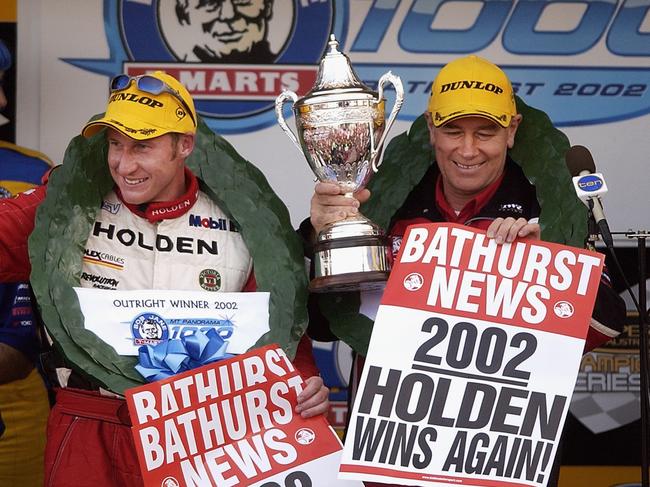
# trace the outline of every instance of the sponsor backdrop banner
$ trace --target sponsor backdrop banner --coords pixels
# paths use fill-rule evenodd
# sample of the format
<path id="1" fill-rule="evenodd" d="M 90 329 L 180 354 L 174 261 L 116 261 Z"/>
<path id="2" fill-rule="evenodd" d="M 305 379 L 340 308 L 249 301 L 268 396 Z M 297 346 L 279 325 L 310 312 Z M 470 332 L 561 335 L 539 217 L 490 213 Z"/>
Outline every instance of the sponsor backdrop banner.
<path id="1" fill-rule="evenodd" d="M 178 0 L 27 0 L 19 4 L 21 55 L 32 62 L 21 64 L 19 99 L 22 106 L 17 135 L 20 140 L 60 161 L 67 142 L 91 115 L 104 109 L 109 78 L 122 71 L 135 74 L 152 69 L 166 69 L 179 76 L 197 100 L 197 109 L 213 129 L 225 134 L 246 157 L 260 166 L 289 207 L 295 223 L 306 217 L 314 180 L 304 159 L 276 124 L 272 101 L 285 87 L 303 96 L 313 85 L 316 66 L 333 31 L 361 78 L 372 87 L 388 68 L 404 80 L 405 102 L 391 135 L 404 131 L 425 108 L 431 81 L 441 66 L 454 58 L 475 52 L 503 66 L 522 98 L 529 104 L 546 111 L 569 135 L 572 143 L 590 147 L 598 169 L 605 175 L 610 192 L 605 197 L 605 208 L 613 229 L 650 228 L 650 214 L 637 206 L 636 194 L 643 194 L 650 181 L 646 168 L 650 151 L 650 20 L 648 0 L 548 1 L 360 0 L 262 0 L 216 7 L 219 2 L 186 2 Z"/>
<path id="2" fill-rule="evenodd" d="M 409 485 L 546 486 L 574 385 L 600 277 L 603 259 L 602 255 L 560 245 L 535 242 L 498 245 L 480 232 L 449 224 L 433 224 L 410 227 L 379 307 L 359 391 L 356 395 L 341 466 L 342 477 L 405 483 Z M 400 329 L 399 351 L 395 347 L 396 323 Z"/>

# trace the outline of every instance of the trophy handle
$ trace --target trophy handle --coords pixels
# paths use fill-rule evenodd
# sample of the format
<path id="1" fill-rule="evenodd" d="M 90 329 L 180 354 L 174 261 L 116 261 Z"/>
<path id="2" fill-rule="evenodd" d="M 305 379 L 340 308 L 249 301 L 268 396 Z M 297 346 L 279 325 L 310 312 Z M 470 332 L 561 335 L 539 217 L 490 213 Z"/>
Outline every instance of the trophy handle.
<path id="1" fill-rule="evenodd" d="M 291 99 L 294 105 L 298 101 L 298 96 L 293 92 L 289 90 L 285 90 L 275 99 L 275 111 L 278 123 L 287 136 L 288 136 L 301 153 L 304 154 L 301 146 L 296 136 L 286 123 L 283 113 L 283 109 L 284 103 Z"/>
<path id="2" fill-rule="evenodd" d="M 394 75 L 390 70 L 379 79 L 378 86 L 378 99 L 382 100 L 383 96 L 384 86 L 386 83 L 390 83 L 395 87 L 396 97 L 393 107 L 386 123 L 385 129 L 377 145 L 377 151 L 372 158 L 372 170 L 376 173 L 382 162 L 376 163 L 381 157 L 381 153 L 383 150 L 383 144 L 392 126 L 403 103 L 404 95 L 403 85 L 399 76 Z"/>

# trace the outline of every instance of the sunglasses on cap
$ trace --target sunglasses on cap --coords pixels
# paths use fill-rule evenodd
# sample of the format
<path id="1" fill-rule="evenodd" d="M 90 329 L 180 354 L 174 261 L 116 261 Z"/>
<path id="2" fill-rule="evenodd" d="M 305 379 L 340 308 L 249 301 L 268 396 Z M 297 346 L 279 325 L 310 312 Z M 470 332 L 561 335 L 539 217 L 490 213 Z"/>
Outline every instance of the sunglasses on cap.
<path id="1" fill-rule="evenodd" d="M 119 74 L 111 80 L 110 87 L 111 92 L 121 91 L 129 88 L 129 87 L 134 80 L 138 89 L 143 92 L 155 95 L 166 93 L 170 94 L 180 102 L 192 120 L 196 127 L 197 123 L 192 111 L 179 92 L 163 81 L 153 76 L 147 75 L 143 75 L 132 77 L 125 74 Z"/>

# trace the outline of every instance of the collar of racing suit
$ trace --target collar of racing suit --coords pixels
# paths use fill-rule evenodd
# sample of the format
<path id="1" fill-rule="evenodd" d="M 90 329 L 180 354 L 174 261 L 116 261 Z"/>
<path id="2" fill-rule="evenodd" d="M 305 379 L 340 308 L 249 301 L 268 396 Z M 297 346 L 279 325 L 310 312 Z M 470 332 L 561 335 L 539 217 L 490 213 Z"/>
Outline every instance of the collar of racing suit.
<path id="1" fill-rule="evenodd" d="M 506 171 L 504 170 L 500 176 L 494 181 L 484 188 L 465 204 L 461 210 L 457 212 L 449 203 L 446 198 L 444 192 L 444 186 L 442 174 L 438 173 L 435 189 L 435 202 L 445 221 L 453 223 L 463 224 L 468 220 L 477 215 L 480 211 L 492 198 L 502 183 Z"/>
<path id="2" fill-rule="evenodd" d="M 185 175 L 186 189 L 185 193 L 175 200 L 162 202 L 154 202 L 137 205 L 130 204 L 124 201 L 118 187 L 114 188 L 117 195 L 121 202 L 135 214 L 153 223 L 166 219 L 175 218 L 185 214 L 194 204 L 198 197 L 199 187 L 197 177 L 186 167 L 184 167 Z"/>

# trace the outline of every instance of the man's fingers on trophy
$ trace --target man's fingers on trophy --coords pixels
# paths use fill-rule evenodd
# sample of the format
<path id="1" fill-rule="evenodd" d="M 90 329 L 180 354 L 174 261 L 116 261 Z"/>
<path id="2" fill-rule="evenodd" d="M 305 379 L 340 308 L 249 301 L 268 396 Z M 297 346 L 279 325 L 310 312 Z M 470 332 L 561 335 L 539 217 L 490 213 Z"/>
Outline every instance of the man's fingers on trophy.
<path id="1" fill-rule="evenodd" d="M 327 225 L 344 219 L 350 216 L 346 208 L 336 207 L 319 206 L 315 208 L 313 206 L 310 216 L 311 224 L 318 233 Z"/>
<path id="2" fill-rule="evenodd" d="M 318 182 L 315 186 L 315 195 L 336 195 L 341 194 L 341 188 L 338 184 L 327 182 Z"/>
<path id="3" fill-rule="evenodd" d="M 333 223 L 344 219 L 349 216 L 353 216 L 359 211 L 355 208 L 351 207 L 345 208 L 347 207 L 338 207 L 327 212 L 326 217 L 326 223 Z"/>
<path id="4" fill-rule="evenodd" d="M 346 212 L 351 209 L 355 210 L 360 206 L 360 202 L 356 198 L 352 198 L 339 194 L 334 195 L 330 194 L 321 194 L 315 193 L 312 197 L 311 206 L 312 212 L 317 211 L 342 211 Z"/>
<path id="5" fill-rule="evenodd" d="M 370 197 L 371 195 L 370 191 L 365 188 L 355 193 L 354 194 L 355 199 L 361 204 L 365 203 Z"/>

